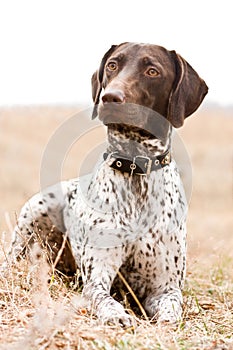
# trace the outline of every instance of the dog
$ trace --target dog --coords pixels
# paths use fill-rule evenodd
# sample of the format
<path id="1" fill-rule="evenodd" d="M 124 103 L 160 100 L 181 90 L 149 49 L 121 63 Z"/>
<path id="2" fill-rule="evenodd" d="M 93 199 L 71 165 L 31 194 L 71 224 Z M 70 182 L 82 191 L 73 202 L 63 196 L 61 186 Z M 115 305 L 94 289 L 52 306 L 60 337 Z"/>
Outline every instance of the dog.
<path id="1" fill-rule="evenodd" d="M 92 94 L 94 105 L 92 118 L 98 117 L 107 128 L 108 138 L 108 145 L 102 161 L 92 176 L 62 182 L 34 196 L 26 203 L 21 212 L 15 230 L 10 255 L 13 261 L 30 253 L 30 248 L 38 236 L 42 245 L 46 246 L 52 260 L 55 261 L 59 253 L 60 258 L 56 265 L 57 269 L 71 275 L 80 269 L 83 283 L 82 295 L 89 301 L 89 306 L 103 323 L 119 323 L 127 327 L 133 324 L 133 317 L 111 295 L 112 286 L 118 288 L 122 280 L 119 276 L 123 276 L 137 297 L 149 317 L 160 322 L 176 323 L 182 316 L 182 290 L 184 283 L 186 267 L 186 225 L 187 205 L 178 170 L 171 154 L 171 137 L 173 128 L 180 128 L 186 118 L 195 112 L 208 92 L 208 87 L 193 68 L 177 53 L 156 45 L 125 42 L 119 45 L 113 45 L 104 55 L 99 68 L 92 76 Z"/>

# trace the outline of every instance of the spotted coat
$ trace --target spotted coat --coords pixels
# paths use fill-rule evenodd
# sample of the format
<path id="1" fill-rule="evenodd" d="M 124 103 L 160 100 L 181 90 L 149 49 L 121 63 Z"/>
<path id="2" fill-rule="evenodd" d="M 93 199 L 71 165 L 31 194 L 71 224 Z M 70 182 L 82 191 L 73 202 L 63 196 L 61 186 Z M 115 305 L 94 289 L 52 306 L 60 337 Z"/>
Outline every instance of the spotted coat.
<path id="1" fill-rule="evenodd" d="M 148 315 L 162 321 L 170 321 L 174 322 L 181 317 L 182 307 L 182 297 L 181 290 L 184 282 L 186 263 L 186 201 L 178 171 L 174 160 L 167 166 L 151 173 L 146 176 L 124 174 L 110 167 L 111 160 L 102 161 L 93 174 L 58 184 L 33 197 L 22 209 L 15 232 L 15 239 L 12 246 L 11 256 L 18 257 L 28 249 L 28 242 L 32 242 L 36 236 L 40 236 L 46 244 L 50 246 L 51 257 L 53 261 L 61 246 L 64 232 L 68 233 L 68 242 L 57 267 L 69 274 L 74 272 L 76 267 L 80 269 L 84 285 L 83 294 L 90 302 L 90 308 L 94 308 L 97 315 L 104 322 L 113 322 L 117 320 L 125 325 L 130 325 L 133 321 L 120 304 L 110 296 L 110 290 L 113 285 L 119 283 L 117 276 L 119 270 L 141 301 Z M 122 153 L 127 144 L 128 130 L 120 134 L 115 130 L 109 130 L 110 149 L 117 143 L 118 151 Z M 155 154 L 161 154 L 170 145 L 170 134 L 165 145 L 157 141 L 148 141 L 147 147 Z M 145 140 L 138 144 L 138 150 L 143 154 L 145 147 Z M 72 256 L 70 250 L 69 245 L 72 249 Z M 135 133 L 134 138 L 139 137 Z"/>

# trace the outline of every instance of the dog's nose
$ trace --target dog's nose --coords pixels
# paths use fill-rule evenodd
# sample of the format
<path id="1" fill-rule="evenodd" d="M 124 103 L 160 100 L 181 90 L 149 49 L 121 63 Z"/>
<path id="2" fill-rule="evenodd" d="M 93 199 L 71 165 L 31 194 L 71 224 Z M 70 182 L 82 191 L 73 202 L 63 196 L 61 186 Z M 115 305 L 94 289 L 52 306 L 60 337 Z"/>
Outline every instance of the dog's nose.
<path id="1" fill-rule="evenodd" d="M 102 97 L 103 104 L 104 103 L 124 103 L 125 99 L 125 96 L 123 92 L 119 90 L 113 90 L 106 92 Z"/>

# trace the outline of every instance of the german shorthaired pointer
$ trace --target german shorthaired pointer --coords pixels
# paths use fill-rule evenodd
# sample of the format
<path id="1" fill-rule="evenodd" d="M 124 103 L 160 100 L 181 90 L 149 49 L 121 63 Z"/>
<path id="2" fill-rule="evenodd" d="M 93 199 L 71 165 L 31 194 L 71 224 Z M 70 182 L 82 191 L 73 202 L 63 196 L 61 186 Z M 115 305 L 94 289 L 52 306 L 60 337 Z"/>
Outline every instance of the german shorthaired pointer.
<path id="1" fill-rule="evenodd" d="M 77 267 L 81 272 L 83 283 L 83 296 L 89 301 L 90 307 L 103 322 L 118 322 L 126 326 L 132 325 L 132 318 L 110 294 L 112 286 L 119 288 L 119 272 L 123 275 L 146 311 L 148 316 L 161 322 L 176 322 L 182 317 L 182 289 L 185 277 L 186 261 L 186 217 L 187 207 L 184 193 L 176 165 L 171 156 L 171 135 L 173 127 L 177 128 L 182 126 L 185 118 L 192 114 L 199 106 L 208 90 L 205 83 L 185 60 L 175 52 L 156 45 L 132 43 L 125 43 L 112 46 L 102 59 L 99 69 L 92 77 L 92 94 L 95 105 L 92 118 L 97 116 L 108 128 L 108 147 L 101 163 L 92 176 L 68 181 L 60 183 L 61 192 L 57 191 L 58 185 L 32 197 L 24 206 L 19 217 L 10 256 L 17 258 L 30 252 L 31 243 L 39 236 L 42 244 L 47 246 L 50 258 L 54 261 L 58 253 L 64 248 L 56 268 L 67 273 L 74 273 Z"/>

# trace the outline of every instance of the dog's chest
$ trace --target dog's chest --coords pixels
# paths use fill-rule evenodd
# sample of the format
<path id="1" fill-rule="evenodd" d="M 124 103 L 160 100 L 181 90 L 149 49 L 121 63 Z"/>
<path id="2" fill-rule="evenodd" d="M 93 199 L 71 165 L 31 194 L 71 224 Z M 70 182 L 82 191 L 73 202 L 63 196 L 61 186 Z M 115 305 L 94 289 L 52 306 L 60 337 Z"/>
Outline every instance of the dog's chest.
<path id="1" fill-rule="evenodd" d="M 69 238 L 74 244 L 77 250 L 75 255 L 79 258 L 81 253 L 80 248 L 86 244 L 96 247 L 103 248 L 109 248 L 118 246 L 127 245 L 146 235 L 149 231 L 154 232 L 159 229 L 169 231 L 176 221 L 173 208 L 175 200 L 177 203 L 180 192 L 175 190 L 179 178 L 174 171 L 174 166 L 170 165 L 164 169 L 154 172 L 149 176 L 133 176 L 125 175 L 113 170 L 108 165 L 102 164 L 91 179 L 87 178 L 81 178 L 70 183 L 69 200 L 67 204 L 65 216 L 65 224 L 69 233 Z"/>

